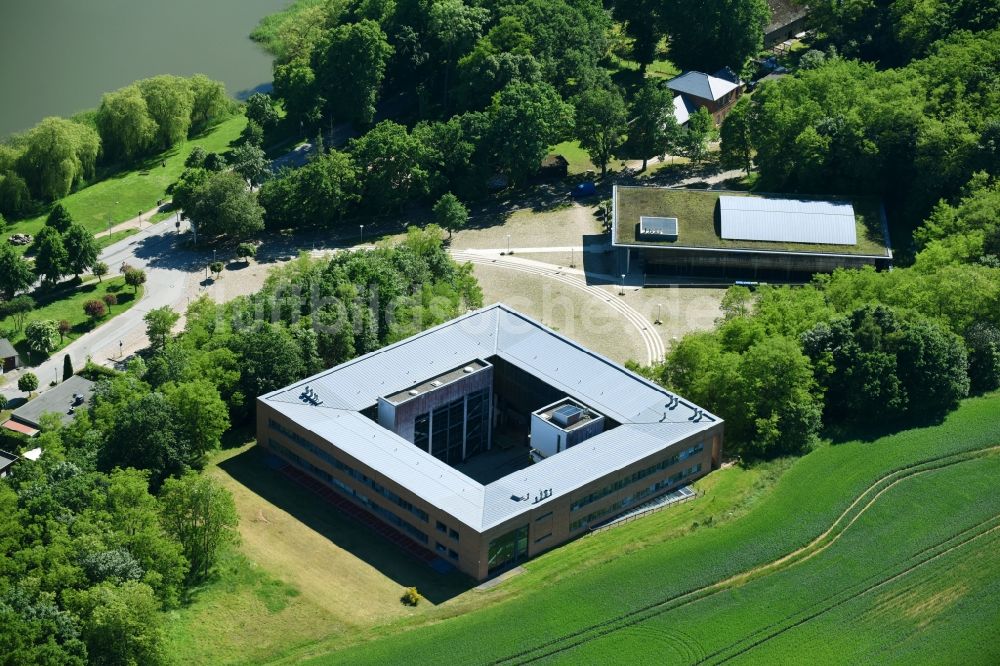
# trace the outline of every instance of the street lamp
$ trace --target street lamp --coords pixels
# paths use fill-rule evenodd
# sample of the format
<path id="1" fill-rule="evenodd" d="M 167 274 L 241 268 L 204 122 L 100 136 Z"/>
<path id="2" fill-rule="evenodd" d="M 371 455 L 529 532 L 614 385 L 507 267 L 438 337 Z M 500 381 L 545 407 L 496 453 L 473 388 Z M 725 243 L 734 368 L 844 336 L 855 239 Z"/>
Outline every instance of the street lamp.
<path id="1" fill-rule="evenodd" d="M 506 234 L 507 246 L 507 254 L 511 254 L 510 246 L 511 234 Z"/>
<path id="2" fill-rule="evenodd" d="M 571 248 L 571 258 L 570 267 L 575 267 L 575 248 Z"/>
<path id="3" fill-rule="evenodd" d="M 363 236 L 364 224 L 360 224 L 359 226 L 359 230 L 360 240 L 359 245 L 364 243 L 363 242 Z"/>
<path id="4" fill-rule="evenodd" d="M 625 274 L 621 274 L 621 286 L 620 295 L 624 296 L 625 294 L 625 280 L 626 276 Z"/>
<path id="5" fill-rule="evenodd" d="M 657 316 L 655 322 L 654 320 L 654 324 L 659 325 L 663 324 L 662 323 L 661 316 L 661 304 L 657 303 Z"/>
<path id="6" fill-rule="evenodd" d="M 120 350 L 119 357 L 122 358 L 123 356 L 123 341 L 120 340 L 119 342 L 119 346 Z"/>

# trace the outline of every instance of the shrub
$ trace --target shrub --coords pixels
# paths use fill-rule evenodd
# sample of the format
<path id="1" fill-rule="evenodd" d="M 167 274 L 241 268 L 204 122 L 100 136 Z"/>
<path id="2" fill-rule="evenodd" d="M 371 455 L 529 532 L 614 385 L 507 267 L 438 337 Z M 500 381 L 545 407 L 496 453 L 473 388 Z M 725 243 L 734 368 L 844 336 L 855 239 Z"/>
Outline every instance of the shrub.
<path id="1" fill-rule="evenodd" d="M 86 301 L 83 307 L 85 313 L 92 319 L 96 320 L 104 317 L 107 313 L 107 308 L 104 302 L 97 299 Z"/>
<path id="2" fill-rule="evenodd" d="M 112 307 L 118 304 L 117 296 L 112 293 L 106 293 L 102 298 L 102 300 L 107 307 L 109 312 L 111 311 Z"/>
<path id="3" fill-rule="evenodd" d="M 401 602 L 405 605 L 413 607 L 417 606 L 423 597 L 419 593 L 415 587 L 408 587 L 404 592 L 401 598 Z"/>

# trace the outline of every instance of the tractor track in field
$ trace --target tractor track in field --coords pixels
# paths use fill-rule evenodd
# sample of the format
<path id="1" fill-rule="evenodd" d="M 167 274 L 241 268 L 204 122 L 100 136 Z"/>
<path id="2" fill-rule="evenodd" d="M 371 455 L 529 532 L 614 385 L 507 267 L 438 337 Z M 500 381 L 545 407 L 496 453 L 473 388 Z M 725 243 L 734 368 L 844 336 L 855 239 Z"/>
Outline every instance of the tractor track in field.
<path id="1" fill-rule="evenodd" d="M 801 626 L 826 613 L 908 575 L 929 564 L 976 540 L 1000 530 L 1000 513 L 956 534 L 950 536 L 910 557 L 906 562 L 912 562 L 900 570 L 888 568 L 863 580 L 860 589 L 853 588 L 842 590 L 755 632 L 698 660 L 694 664 L 721 664 L 743 655 L 772 639 Z M 943 547 L 940 551 L 927 554 Z"/>
<path id="2" fill-rule="evenodd" d="M 869 485 L 831 524 L 829 528 L 805 545 L 773 561 L 762 564 L 709 585 L 679 593 L 625 613 L 560 636 L 533 647 L 489 662 L 493 664 L 526 664 L 559 654 L 695 602 L 807 560 L 827 549 L 869 509 L 887 491 L 905 479 L 985 456 L 1000 450 L 1000 445 L 987 448 L 950 454 L 927 459 L 909 464 L 887 473 Z M 1000 529 L 998 524 L 936 555 L 932 555 L 901 572 L 897 572 L 857 594 L 877 588 L 979 537 Z M 994 517 L 948 538 L 936 547 L 960 537 L 967 532 L 1000 517 Z M 821 615 L 824 609 L 797 623 L 799 624 Z M 743 650 L 744 652 L 770 639 L 764 638 Z M 702 663 L 721 652 L 717 651 L 702 658 L 698 663 Z M 908 558 L 919 557 L 934 545 Z M 776 633 L 787 631 L 789 627 Z"/>
<path id="3" fill-rule="evenodd" d="M 650 365 L 663 360 L 666 352 L 665 344 L 644 315 L 627 304 L 613 297 L 606 291 L 586 283 L 585 279 L 555 267 L 549 267 L 539 262 L 537 266 L 525 262 L 530 260 L 511 261 L 453 249 L 450 254 L 455 260 L 486 266 L 490 266 L 517 271 L 551 279 L 575 288 L 603 301 L 620 315 L 637 330 L 644 345 L 647 355 L 646 364 Z"/>

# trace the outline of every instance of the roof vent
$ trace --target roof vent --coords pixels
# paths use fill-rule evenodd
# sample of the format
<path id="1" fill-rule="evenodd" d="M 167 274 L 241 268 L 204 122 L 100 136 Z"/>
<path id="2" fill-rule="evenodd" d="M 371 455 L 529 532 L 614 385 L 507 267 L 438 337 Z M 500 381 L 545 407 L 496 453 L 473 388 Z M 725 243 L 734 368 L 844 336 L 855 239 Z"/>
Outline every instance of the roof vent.
<path id="1" fill-rule="evenodd" d="M 463 372 L 467 374 L 471 373 L 475 370 L 470 366 L 466 366 L 463 368 Z"/>
<path id="2" fill-rule="evenodd" d="M 409 395 L 414 396 L 418 395 L 419 392 L 415 389 L 412 389 L 408 391 L 408 393 Z"/>
<path id="3" fill-rule="evenodd" d="M 438 380 L 435 380 L 431 382 L 431 386 L 436 387 L 438 387 L 442 385 L 442 382 Z"/>

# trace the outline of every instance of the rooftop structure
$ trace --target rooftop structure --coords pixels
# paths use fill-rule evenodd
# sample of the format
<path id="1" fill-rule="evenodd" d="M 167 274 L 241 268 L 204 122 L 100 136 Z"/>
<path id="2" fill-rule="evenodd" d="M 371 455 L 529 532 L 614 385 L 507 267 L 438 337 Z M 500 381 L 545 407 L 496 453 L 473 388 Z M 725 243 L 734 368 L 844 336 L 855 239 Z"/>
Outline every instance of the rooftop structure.
<path id="1" fill-rule="evenodd" d="M 19 459 L 17 455 L 0 450 L 0 478 L 6 477 L 9 473 L 11 466 Z"/>
<path id="2" fill-rule="evenodd" d="M 0 374 L 14 370 L 19 366 L 19 357 L 16 350 L 7 338 L 0 338 Z"/>
<path id="3" fill-rule="evenodd" d="M 721 238 L 726 239 L 853 246 L 857 244 L 857 229 L 853 205 L 848 201 L 829 201 L 723 195 L 718 200 L 721 219 Z"/>
<path id="4" fill-rule="evenodd" d="M 666 240 L 678 237 L 678 219 L 675 217 L 662 217 L 640 216 L 639 227 L 639 237 L 654 240 Z"/>
<path id="5" fill-rule="evenodd" d="M 672 460 L 655 470 L 679 463 L 682 445 L 705 456 L 687 475 L 702 475 L 719 462 L 722 420 L 504 305 L 497 303 L 258 398 L 258 441 L 266 447 L 345 492 L 371 500 L 371 492 L 349 485 L 364 477 L 409 506 L 410 515 L 401 517 L 402 529 L 425 545 L 430 537 L 419 525 L 435 517 L 450 532 L 462 533 L 462 558 L 455 549 L 453 558 L 461 569 L 480 579 L 498 568 L 493 541 L 548 509 L 565 518 L 546 548 L 572 537 L 598 517 L 586 514 L 571 523 L 570 506 L 591 488 L 649 461 Z M 525 449 L 524 466 L 484 486 L 446 462 L 469 459 L 469 434 L 485 422 L 487 430 L 522 427 L 526 438 L 529 417 L 547 417 L 563 431 L 581 431 L 590 422 L 601 426 L 583 442 L 561 448 L 532 465 Z M 638 494 L 666 492 L 686 477 L 675 474 L 651 491 L 650 476 Z M 475 440 L 480 453 L 504 445 L 490 435 Z M 425 394 L 429 402 L 400 419 L 400 409 Z M 447 436 L 451 450 L 464 440 L 465 448 L 444 454 L 433 441 Z M 632 487 L 626 483 L 605 494 L 610 502 Z M 303 401 L 300 396 L 307 385 L 316 401 Z M 338 471 L 351 470 L 345 478 L 336 477 Z M 329 474 L 324 463 L 337 462 Z M 383 411 L 396 406 L 391 418 Z M 543 550 L 525 546 L 525 553 Z"/>

